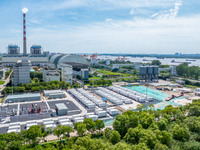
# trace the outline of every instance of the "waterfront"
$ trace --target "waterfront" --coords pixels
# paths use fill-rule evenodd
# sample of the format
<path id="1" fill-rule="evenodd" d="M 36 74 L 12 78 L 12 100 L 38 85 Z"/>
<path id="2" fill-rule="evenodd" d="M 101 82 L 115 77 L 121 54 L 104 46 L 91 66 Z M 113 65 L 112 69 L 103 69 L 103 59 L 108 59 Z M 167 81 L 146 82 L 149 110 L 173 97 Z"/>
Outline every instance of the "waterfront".
<path id="1" fill-rule="evenodd" d="M 164 65 L 178 65 L 181 63 L 173 63 L 170 61 L 174 60 L 178 62 L 190 62 L 192 63 L 188 65 L 191 66 L 200 66 L 200 59 L 191 59 L 193 60 L 197 60 L 195 61 L 187 61 L 185 60 L 190 58 L 170 58 L 158 59 L 155 57 L 126 57 L 128 61 L 129 60 L 131 62 L 136 62 L 147 63 L 151 63 L 152 60 L 158 60 Z M 109 59 L 114 60 L 119 57 L 115 56 L 105 56 L 101 55 L 103 56 L 98 56 L 98 59 Z M 147 61 L 143 61 L 144 59 L 149 60 Z"/>

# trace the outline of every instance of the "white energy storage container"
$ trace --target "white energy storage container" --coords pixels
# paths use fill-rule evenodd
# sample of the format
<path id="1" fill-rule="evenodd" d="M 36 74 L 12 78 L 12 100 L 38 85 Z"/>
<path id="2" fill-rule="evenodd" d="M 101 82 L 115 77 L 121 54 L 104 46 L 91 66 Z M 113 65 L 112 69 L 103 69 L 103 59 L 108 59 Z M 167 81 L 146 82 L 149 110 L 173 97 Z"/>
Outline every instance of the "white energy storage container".
<path id="1" fill-rule="evenodd" d="M 77 120 L 84 120 L 84 117 L 78 117 L 77 119 L 76 117 L 74 121 L 77 122 L 79 121 Z"/>
<path id="2" fill-rule="evenodd" d="M 95 114 L 98 114 L 99 111 L 103 111 L 103 109 L 99 108 L 101 109 L 95 109 Z"/>
<path id="3" fill-rule="evenodd" d="M 96 115 L 89 115 L 88 118 L 92 118 L 93 122 L 94 121 L 98 120 L 98 116 Z"/>
<path id="4" fill-rule="evenodd" d="M 80 115 L 73 115 L 72 118 L 73 121 L 75 121 L 75 118 L 80 118 L 82 116 Z"/>
<path id="5" fill-rule="evenodd" d="M 88 113 L 86 114 L 86 118 L 89 118 L 90 115 L 95 115 L 93 111 L 92 113 Z"/>
<path id="6" fill-rule="evenodd" d="M 120 112 L 116 109 L 112 109 L 111 111 L 110 109 L 110 115 L 118 115 L 119 113 Z"/>
<path id="7" fill-rule="evenodd" d="M 100 111 L 97 113 L 98 117 L 106 117 L 106 113 L 107 115 L 106 111 Z"/>

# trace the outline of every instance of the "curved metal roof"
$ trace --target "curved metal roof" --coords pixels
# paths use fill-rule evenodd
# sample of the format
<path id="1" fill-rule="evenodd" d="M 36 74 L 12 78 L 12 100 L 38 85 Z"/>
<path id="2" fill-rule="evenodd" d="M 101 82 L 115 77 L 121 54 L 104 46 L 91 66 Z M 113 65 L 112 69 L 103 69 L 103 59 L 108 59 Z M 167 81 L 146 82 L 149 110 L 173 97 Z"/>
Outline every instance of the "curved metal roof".
<path id="1" fill-rule="evenodd" d="M 54 63 L 55 59 L 59 56 L 64 55 L 62 54 L 57 54 L 53 56 L 52 56 L 50 60 L 50 63 Z"/>
<path id="2" fill-rule="evenodd" d="M 61 64 L 62 62 L 66 62 L 81 63 L 87 63 L 87 60 L 83 57 L 79 55 L 71 54 L 72 55 L 67 55 L 63 56 L 59 59 L 58 64 Z"/>

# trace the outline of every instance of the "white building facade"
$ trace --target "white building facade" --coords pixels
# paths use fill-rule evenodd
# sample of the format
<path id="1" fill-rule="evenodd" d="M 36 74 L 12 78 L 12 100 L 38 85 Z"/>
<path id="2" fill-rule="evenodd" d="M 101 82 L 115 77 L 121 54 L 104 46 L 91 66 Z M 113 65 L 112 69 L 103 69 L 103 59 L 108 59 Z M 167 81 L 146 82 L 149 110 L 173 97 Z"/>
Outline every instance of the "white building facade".
<path id="1" fill-rule="evenodd" d="M 70 84 L 71 85 L 72 85 L 73 77 L 73 70 L 72 66 L 67 64 L 61 63 L 60 66 L 61 66 L 62 74 L 62 81 L 66 81 L 65 82 Z"/>

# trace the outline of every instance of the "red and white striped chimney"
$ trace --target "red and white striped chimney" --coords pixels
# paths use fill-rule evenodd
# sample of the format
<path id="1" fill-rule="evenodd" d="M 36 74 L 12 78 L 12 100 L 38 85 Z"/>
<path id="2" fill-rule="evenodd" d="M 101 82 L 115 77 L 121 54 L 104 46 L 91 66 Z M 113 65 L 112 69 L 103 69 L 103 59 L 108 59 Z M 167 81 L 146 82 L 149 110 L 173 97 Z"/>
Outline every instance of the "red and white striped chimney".
<path id="1" fill-rule="evenodd" d="M 23 55 L 27 55 L 27 51 L 26 38 L 26 12 L 29 10 L 27 8 L 23 8 L 22 10 L 23 14 Z"/>
<path id="2" fill-rule="evenodd" d="M 27 55 L 27 51 L 26 40 L 26 17 L 25 19 L 26 15 L 27 14 L 23 13 L 23 54 L 26 55 Z"/>

